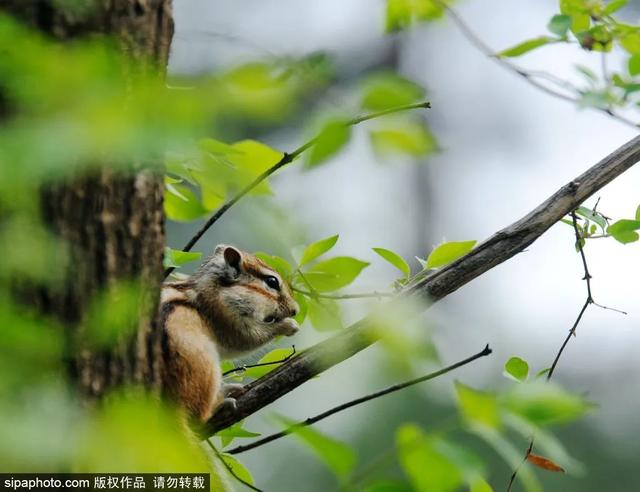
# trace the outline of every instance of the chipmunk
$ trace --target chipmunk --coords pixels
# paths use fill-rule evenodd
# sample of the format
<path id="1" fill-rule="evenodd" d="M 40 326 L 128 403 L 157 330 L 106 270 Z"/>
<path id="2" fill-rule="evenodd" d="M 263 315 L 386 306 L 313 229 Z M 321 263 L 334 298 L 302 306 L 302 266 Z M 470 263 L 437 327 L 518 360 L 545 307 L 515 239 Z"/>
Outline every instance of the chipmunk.
<path id="1" fill-rule="evenodd" d="M 281 335 L 292 336 L 300 329 L 294 318 L 300 308 L 293 298 L 290 288 L 280 275 L 255 256 L 228 245 L 218 245 L 214 252 L 192 276 L 184 280 L 165 283 L 162 288 L 160 309 L 165 339 L 166 389 L 171 397 L 188 412 L 191 419 L 198 423 L 206 422 L 223 403 L 235 405 L 235 400 L 228 395 L 240 386 L 223 384 L 220 368 L 220 360 L 234 358 L 252 351 Z"/>

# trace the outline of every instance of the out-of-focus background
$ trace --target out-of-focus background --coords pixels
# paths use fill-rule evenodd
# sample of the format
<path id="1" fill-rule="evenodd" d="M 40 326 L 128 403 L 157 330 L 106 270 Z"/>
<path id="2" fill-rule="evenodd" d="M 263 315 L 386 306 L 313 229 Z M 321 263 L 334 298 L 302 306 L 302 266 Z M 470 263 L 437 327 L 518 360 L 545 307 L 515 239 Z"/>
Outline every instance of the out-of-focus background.
<path id="1" fill-rule="evenodd" d="M 408 258 L 423 257 L 442 240 L 483 239 L 525 214 L 561 186 L 636 134 L 635 130 L 591 109 L 582 110 L 543 93 L 481 54 L 448 19 L 392 35 L 383 34 L 384 4 L 367 0 L 300 2 L 295 0 L 214 2 L 194 0 L 174 2 L 176 28 L 169 68 L 173 75 L 223 70 L 256 59 L 326 53 L 334 63 L 337 81 L 291 123 L 266 133 L 257 128 L 246 129 L 244 134 L 289 152 L 309 137 L 304 128 L 317 110 L 358 110 L 350 91 L 367 72 L 388 67 L 423 85 L 433 106 L 425 117 L 442 150 L 421 161 L 404 158 L 379 160 L 371 150 L 365 129 L 357 126 L 349 146 L 325 166 L 305 172 L 294 163 L 271 179 L 277 197 L 268 204 L 283 211 L 275 221 L 260 199 L 248 199 L 226 215 L 205 238 L 199 249 L 206 251 L 223 242 L 285 256 L 292 246 L 340 233 L 336 251 L 373 262 L 356 285 L 359 290 L 386 288 L 395 274 L 370 248 L 387 247 Z M 417 421 L 427 430 L 440 428 L 454 413 L 453 378 L 478 388 L 497 388 L 511 383 L 501 377 L 504 362 L 514 354 L 528 360 L 535 371 L 549 366 L 585 299 L 582 265 L 574 249 L 572 228 L 559 223 L 526 251 L 484 275 L 427 311 L 421 321 L 445 364 L 479 351 L 488 342 L 494 350 L 493 356 L 440 379 L 331 417 L 317 425 L 320 430 L 356 446 L 359 463 L 370 463 L 394 446 L 394 430 L 400 422 Z M 561 361 L 554 379 L 599 405 L 585 418 L 557 431 L 569 452 L 584 465 L 584 474 L 540 474 L 546 489 L 569 491 L 635 491 L 640 427 L 640 288 L 639 244 L 623 245 L 611 240 L 592 240 L 586 248 L 596 302 L 627 311 L 627 316 L 591 307 Z M 374 390 L 404 376 L 387 370 L 385 353 L 373 346 L 291 393 L 245 423 L 246 428 L 264 433 L 276 429 L 272 412 L 301 420 L 339 403 Z M 555 1 L 466 0 L 457 11 L 488 45 L 499 50 L 540 34 L 558 6 Z M 331 473 L 291 437 L 240 456 L 264 490 L 327 491 L 338 487 Z M 568 79 L 576 78 L 576 63 L 600 70 L 600 56 L 564 44 L 536 51 L 516 61 L 531 70 L 545 70 Z M 599 210 L 612 217 L 631 216 L 639 201 L 640 171 L 637 167 L 599 192 Z M 511 470 L 480 442 L 468 441 L 492 463 L 491 481 L 497 491 L 506 484 Z M 178 248 L 191 236 L 194 224 L 169 227 L 169 245 Z M 303 348 L 326 336 L 306 327 L 294 341 Z M 345 308 L 345 319 L 354 321 L 368 309 L 365 301 L 354 301 Z M 381 461 L 374 473 L 392 477 L 402 473 L 393 462 Z M 637 17 L 638 9 L 630 4 L 622 16 Z M 625 62 L 613 56 L 611 66 Z"/>

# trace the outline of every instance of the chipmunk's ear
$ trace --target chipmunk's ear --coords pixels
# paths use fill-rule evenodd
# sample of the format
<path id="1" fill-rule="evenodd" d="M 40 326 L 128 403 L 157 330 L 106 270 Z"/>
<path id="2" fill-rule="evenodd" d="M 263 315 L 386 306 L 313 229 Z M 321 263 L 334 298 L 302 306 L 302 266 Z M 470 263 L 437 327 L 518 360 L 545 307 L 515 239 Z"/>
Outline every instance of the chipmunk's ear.
<path id="1" fill-rule="evenodd" d="M 242 256 L 240 251 L 235 248 L 231 246 L 225 246 L 223 252 L 223 256 L 226 264 L 230 267 L 234 268 L 239 273 L 241 269 L 241 262 Z"/>

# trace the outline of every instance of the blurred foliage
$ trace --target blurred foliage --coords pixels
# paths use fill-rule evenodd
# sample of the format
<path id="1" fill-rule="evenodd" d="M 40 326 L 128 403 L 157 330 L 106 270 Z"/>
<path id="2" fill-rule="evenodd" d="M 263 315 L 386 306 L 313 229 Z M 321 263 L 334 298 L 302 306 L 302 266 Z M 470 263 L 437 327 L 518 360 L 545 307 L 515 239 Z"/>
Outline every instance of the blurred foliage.
<path id="1" fill-rule="evenodd" d="M 220 465 L 252 484 L 251 472 L 230 454 L 209 455 L 188 435 L 177 412 L 130 387 L 110 396 L 99 408 L 89 411 L 75 399 L 66 384 L 66 363 L 72 350 L 62 328 L 15 300 L 15 284 L 61 282 L 68 262 L 67 245 L 50 235 L 38 220 L 39 206 L 35 197 L 42 184 L 58 181 L 104 165 L 126 171 L 150 166 L 165 170 L 165 212 L 171 221 L 192 222 L 210 214 L 281 162 L 286 154 L 260 141 L 235 136 L 238 129 L 284 125 L 304 108 L 305 99 L 332 82 L 331 60 L 323 54 L 245 63 L 225 72 L 161 80 L 143 63 L 134 65 L 118 51 L 115 41 L 102 37 L 64 43 L 48 40 L 5 15 L 0 15 L 0 188 L 0 438 L 1 471 L 213 471 L 219 477 Z M 459 417 L 451 429 L 429 432 L 410 422 L 399 427 L 391 457 L 403 469 L 404 477 L 385 476 L 384 465 L 357 480 L 357 457 L 350 445 L 309 427 L 296 428 L 294 434 L 335 476 L 344 490 L 391 491 L 453 491 L 465 487 L 475 492 L 492 490 L 488 461 L 457 441 L 461 431 L 481 439 L 513 468 L 522 461 L 524 444 L 535 435 L 540 462 L 558 463 L 571 474 L 581 470 L 548 427 L 574 421 L 593 407 L 584 398 L 529 376 L 529 363 L 514 356 L 504 366 L 512 386 L 492 391 L 480 391 L 459 382 L 454 385 Z M 629 58 L 626 70 L 600 78 L 585 67 L 577 67 L 586 86 L 575 89 L 583 105 L 632 108 L 639 105 L 640 27 L 619 22 L 614 16 L 625 1 L 563 0 L 547 27 L 551 34 L 523 41 L 499 54 L 511 58 L 551 44 L 573 43 L 588 51 L 623 50 Z M 369 262 L 352 256 L 329 256 L 339 238 L 337 234 L 290 249 L 286 257 L 262 253 L 257 254 L 291 284 L 301 309 L 296 319 L 323 333 L 344 326 L 340 300 L 355 298 L 384 298 L 408 282 L 412 272 L 408 261 L 392 250 L 376 246 L 374 253 L 398 271 L 387 291 L 358 294 L 342 291 L 355 285 Z M 425 89 L 405 78 L 387 71 L 365 76 L 356 89 L 358 105 L 346 113 L 317 108 L 310 119 L 304 169 L 327 165 L 350 144 L 359 112 L 382 112 L 424 100 Z M 135 321 L 146 292 L 135 280 L 116 284 L 95 295 L 81 322 L 89 344 L 106 350 L 136 328 Z M 437 362 L 437 353 L 425 327 L 415 322 L 415 305 L 393 313 L 381 309 L 373 314 L 381 343 L 397 370 L 412 372 L 421 364 Z M 438 144 L 421 115 L 402 113 L 366 124 L 373 150 L 382 157 L 402 155 L 414 161 L 438 150 Z M 640 206 L 632 217 L 613 222 L 595 209 L 578 208 L 580 240 L 609 236 L 624 244 L 639 240 Z M 399 31 L 414 23 L 443 17 L 450 0 L 387 0 L 386 31 Z M 423 271 L 443 267 L 473 249 L 476 241 L 442 243 L 420 262 Z M 267 178 L 250 191 L 263 224 L 285 223 L 271 198 L 274 192 Z M 227 376 L 237 381 L 261 377 L 281 364 L 292 352 L 281 348 L 264 355 L 257 366 Z M 241 422 L 218 433 L 221 450 L 236 440 L 259 436 Z M 202 257 L 202 253 L 165 249 L 165 267 L 181 267 Z M 519 476 L 526 490 L 539 490 L 537 479 L 526 464 Z M 85 15 L 92 2 L 56 0 L 77 15 Z M 279 425 L 290 426 L 293 420 L 278 416 Z M 221 479 L 212 488 L 226 488 Z"/>

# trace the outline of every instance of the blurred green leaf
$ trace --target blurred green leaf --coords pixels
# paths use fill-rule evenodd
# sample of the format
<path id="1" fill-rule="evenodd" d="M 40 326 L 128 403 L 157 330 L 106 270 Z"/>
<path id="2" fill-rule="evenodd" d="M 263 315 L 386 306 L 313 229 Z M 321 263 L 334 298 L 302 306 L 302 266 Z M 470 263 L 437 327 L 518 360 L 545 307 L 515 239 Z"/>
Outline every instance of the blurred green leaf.
<path id="1" fill-rule="evenodd" d="M 327 252 L 332 249 L 337 242 L 340 235 L 336 234 L 337 235 L 331 236 L 326 238 L 310 244 L 305 249 L 302 255 L 300 262 L 300 266 L 304 266 Z"/>
<path id="2" fill-rule="evenodd" d="M 279 348 L 271 351 L 265 355 L 257 362 L 258 364 L 273 363 L 266 366 L 254 367 L 249 368 L 242 374 L 246 377 L 249 377 L 257 379 L 265 375 L 280 366 L 282 362 L 292 355 L 292 348 Z"/>
<path id="3" fill-rule="evenodd" d="M 438 147 L 434 137 L 423 123 L 414 119 L 403 118 L 396 120 L 391 124 L 385 127 L 381 125 L 377 128 L 368 132 L 375 152 L 383 156 L 390 154 L 405 154 L 411 156 L 426 156 L 436 151 Z"/>
<path id="4" fill-rule="evenodd" d="M 587 207 L 581 206 L 576 209 L 576 214 L 581 216 L 585 218 L 590 221 L 594 222 L 602 228 L 603 232 L 607 226 L 607 222 L 604 216 L 598 212 L 595 212 Z"/>
<path id="5" fill-rule="evenodd" d="M 294 317 L 295 321 L 300 325 L 304 322 L 307 316 L 308 310 L 308 304 L 307 297 L 299 292 L 293 292 L 293 296 L 295 300 L 299 306 L 299 310 L 298 314 Z"/>
<path id="6" fill-rule="evenodd" d="M 640 205 L 639 205 L 636 210 L 635 216 L 635 220 L 638 221 L 640 221 Z"/>
<path id="7" fill-rule="evenodd" d="M 396 253 L 390 250 L 383 248 L 372 248 L 374 252 L 375 252 L 384 259 L 403 273 L 406 279 L 410 276 L 410 267 L 406 261 L 402 257 Z"/>
<path id="8" fill-rule="evenodd" d="M 256 257 L 257 257 L 273 269 L 278 272 L 283 279 L 287 279 L 291 276 L 293 272 L 293 268 L 288 261 L 281 257 L 261 252 L 254 253 Z"/>
<path id="9" fill-rule="evenodd" d="M 326 123 L 320 131 L 313 146 L 309 151 L 306 167 L 314 167 L 320 164 L 336 154 L 342 149 L 349 140 L 351 133 L 351 126 L 345 120 L 335 119 Z"/>
<path id="10" fill-rule="evenodd" d="M 121 281 L 110 285 L 100 292 L 93 298 L 83 321 L 85 339 L 91 346 L 106 349 L 112 346 L 118 341 L 134 332 L 138 327 L 139 314 L 143 309 L 144 292 L 138 282 Z"/>
<path id="11" fill-rule="evenodd" d="M 472 482 L 470 488 L 470 492 L 493 492 L 493 489 L 483 478 L 479 477 Z"/>
<path id="12" fill-rule="evenodd" d="M 336 301 L 331 299 L 315 299 L 311 298 L 307 301 L 308 309 L 307 313 L 313 327 L 317 330 L 322 332 L 327 331 L 334 331 L 342 328 L 342 323 L 340 307 Z"/>
<path id="13" fill-rule="evenodd" d="M 455 463 L 437 449 L 437 439 L 427 436 L 416 424 L 404 424 L 396 431 L 396 442 L 400 464 L 417 492 L 442 492 L 457 491 L 462 484 L 462 475 Z"/>
<path id="14" fill-rule="evenodd" d="M 501 404 L 510 411 L 523 417 L 535 424 L 543 426 L 558 424 L 574 421 L 594 407 L 580 396 L 569 393 L 553 383 L 536 380 L 525 384 L 514 385 L 507 393 L 501 395 Z"/>
<path id="15" fill-rule="evenodd" d="M 250 484 L 254 485 L 254 480 L 251 474 L 245 465 L 244 465 L 233 456 L 222 452 L 221 456 L 225 463 L 228 468 L 232 470 L 234 475 L 243 481 Z M 232 476 L 231 477 L 232 481 L 237 479 Z"/>
<path id="16" fill-rule="evenodd" d="M 203 206 L 198 198 L 193 191 L 185 186 L 179 185 L 173 185 L 173 189 L 177 190 L 178 193 L 172 192 L 165 193 L 164 200 L 164 207 L 167 217 L 173 220 L 178 221 L 188 222 L 203 216 L 209 212 Z"/>
<path id="17" fill-rule="evenodd" d="M 636 53 L 629 58 L 628 63 L 628 71 L 631 76 L 634 76 L 640 74 L 640 53 Z"/>
<path id="18" fill-rule="evenodd" d="M 319 273 L 319 276 L 304 274 L 314 289 L 320 292 L 328 292 L 337 290 L 351 284 L 369 263 L 357 259 L 352 257 L 341 256 L 325 260 L 314 265 L 310 268 L 309 273 Z"/>
<path id="19" fill-rule="evenodd" d="M 609 15 L 614 13 L 625 6 L 628 2 L 628 0 L 612 0 L 608 2 L 603 11 L 606 15 Z"/>
<path id="20" fill-rule="evenodd" d="M 244 421 L 240 421 L 225 429 L 218 431 L 215 435 L 221 438 L 222 446 L 225 447 L 229 445 L 235 438 L 248 438 L 257 437 L 262 434 L 249 431 L 243 428 Z"/>
<path id="21" fill-rule="evenodd" d="M 414 492 L 414 490 L 411 486 L 406 483 L 398 481 L 383 480 L 375 482 L 365 486 L 364 485 L 363 492 Z"/>
<path id="22" fill-rule="evenodd" d="M 187 252 L 170 248 L 165 246 L 165 251 L 163 264 L 164 268 L 178 268 L 186 264 L 199 259 L 203 256 L 201 252 Z"/>
<path id="23" fill-rule="evenodd" d="M 82 422 L 78 441 L 73 445 L 74 459 L 72 469 L 77 472 L 106 473 L 133 471 L 137 473 L 152 472 L 203 472 L 211 469 L 204 450 L 191 437 L 186 435 L 180 419 L 176 413 L 165 408 L 152 398 L 139 395 L 131 390 L 126 397 L 120 397 L 112 394 L 100 407 L 100 411 L 96 417 Z"/>
<path id="24" fill-rule="evenodd" d="M 583 0 L 560 0 L 560 10 L 562 14 L 570 15 L 572 22 L 571 29 L 573 33 L 578 33 L 589 29 L 591 21 L 590 11 L 585 1 Z"/>
<path id="25" fill-rule="evenodd" d="M 463 256 L 472 250 L 477 241 L 471 240 L 472 241 L 454 242 L 450 242 L 444 243 L 436 247 L 430 254 L 427 259 L 427 268 L 437 268 L 448 264 Z"/>
<path id="26" fill-rule="evenodd" d="M 321 433 L 310 425 L 303 427 L 294 427 L 291 432 L 320 458 L 338 478 L 343 479 L 349 474 L 356 464 L 356 454 L 349 446 L 343 443 Z M 277 414 L 276 418 L 285 429 L 295 425 L 297 422 L 283 416 Z"/>
<path id="27" fill-rule="evenodd" d="M 505 364 L 505 374 L 509 376 L 518 381 L 523 382 L 528 378 L 529 371 L 529 367 L 528 363 L 524 360 L 518 357 L 511 357 Z"/>
<path id="28" fill-rule="evenodd" d="M 455 388 L 458 400 L 459 410 L 466 421 L 470 423 L 480 423 L 491 428 L 497 429 L 501 427 L 499 412 L 498 401 L 495 394 L 483 392 L 474 389 L 461 383 L 456 381 Z"/>
<path id="29" fill-rule="evenodd" d="M 365 109 L 376 111 L 410 104 L 422 100 L 425 95 L 424 89 L 417 84 L 409 80 L 394 73 L 393 72 L 376 74 L 367 78 L 363 85 L 361 106 Z"/>
<path id="30" fill-rule="evenodd" d="M 522 55 L 526 53 L 548 44 L 554 40 L 547 36 L 540 36 L 540 37 L 524 41 L 512 47 L 497 53 L 498 56 L 507 57 L 517 57 Z"/>
<path id="31" fill-rule="evenodd" d="M 608 227 L 607 232 L 618 241 L 625 244 L 637 241 L 640 237 L 636 230 L 640 229 L 640 220 L 635 220 L 621 219 Z"/>
<path id="32" fill-rule="evenodd" d="M 469 431 L 484 440 L 507 464 L 510 470 L 514 470 L 518 468 L 517 478 L 527 492 L 542 492 L 542 487 L 529 467 L 525 466 L 521 466 L 524 453 L 522 449 L 514 447 L 502 434 L 495 429 L 482 425 L 470 425 Z"/>
<path id="33" fill-rule="evenodd" d="M 279 162 L 283 157 L 283 153 L 255 140 L 243 140 L 232 145 L 233 149 L 238 152 L 229 156 L 229 160 L 238 169 L 240 178 L 239 185 L 244 187 L 264 172 Z M 251 194 L 270 194 L 271 190 L 267 180 L 264 180 L 252 190 Z"/>
<path id="34" fill-rule="evenodd" d="M 547 26 L 549 31 L 556 35 L 560 37 L 566 36 L 572 24 L 572 18 L 567 15 L 554 15 L 549 22 Z"/>

